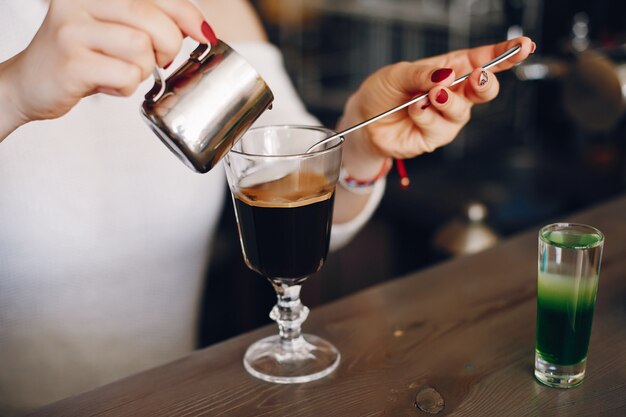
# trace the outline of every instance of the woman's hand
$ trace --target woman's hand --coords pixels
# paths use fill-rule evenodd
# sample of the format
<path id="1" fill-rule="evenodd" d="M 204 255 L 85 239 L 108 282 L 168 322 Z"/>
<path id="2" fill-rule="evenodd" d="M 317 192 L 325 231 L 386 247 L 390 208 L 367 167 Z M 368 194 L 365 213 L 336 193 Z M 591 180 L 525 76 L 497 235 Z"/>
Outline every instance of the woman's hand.
<path id="1" fill-rule="evenodd" d="M 470 118 L 470 110 L 474 104 L 490 101 L 498 95 L 499 85 L 494 73 L 509 68 L 522 61 L 534 51 L 535 45 L 529 38 L 523 37 L 492 45 L 457 51 L 408 63 L 399 63 L 385 67 L 370 76 L 349 100 L 338 128 L 339 131 L 408 101 L 418 95 L 430 90 L 428 100 L 424 100 L 388 116 L 364 128 L 364 134 L 345 140 L 344 162 L 349 173 L 356 178 L 371 178 L 379 172 L 385 157 L 410 158 L 423 153 L 432 151 L 451 142 Z M 491 60 L 517 44 L 522 44 L 521 50 L 508 60 L 488 71 L 481 70 L 480 66 Z M 451 88 L 447 87 L 459 76 L 471 71 L 471 75 L 466 81 Z"/>
<path id="2" fill-rule="evenodd" d="M 214 36 L 200 11 L 187 0 L 51 0 L 46 18 L 30 45 L 22 52 L 0 65 L 0 109 L 9 111 L 15 128 L 28 121 L 58 117 L 66 113 L 82 98 L 96 92 L 124 96 L 131 95 L 140 83 L 150 75 L 154 67 L 168 65 L 179 52 L 184 36 L 188 35 L 201 43 L 214 42 Z M 0 139 L 10 133 L 0 129 Z"/>

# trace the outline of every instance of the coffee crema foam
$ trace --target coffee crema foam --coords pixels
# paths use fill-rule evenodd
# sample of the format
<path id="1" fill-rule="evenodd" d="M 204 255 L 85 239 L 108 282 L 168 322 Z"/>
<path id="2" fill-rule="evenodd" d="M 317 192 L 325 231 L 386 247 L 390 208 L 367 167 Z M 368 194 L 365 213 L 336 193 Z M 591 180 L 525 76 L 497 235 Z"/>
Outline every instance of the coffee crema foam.
<path id="1" fill-rule="evenodd" d="M 236 194 L 236 198 L 249 205 L 258 207 L 279 208 L 293 208 L 311 204 L 329 199 L 332 197 L 335 188 L 329 183 L 327 178 L 322 174 L 304 171 L 306 172 L 293 173 L 277 180 L 256 185 L 252 187 L 240 188 Z"/>

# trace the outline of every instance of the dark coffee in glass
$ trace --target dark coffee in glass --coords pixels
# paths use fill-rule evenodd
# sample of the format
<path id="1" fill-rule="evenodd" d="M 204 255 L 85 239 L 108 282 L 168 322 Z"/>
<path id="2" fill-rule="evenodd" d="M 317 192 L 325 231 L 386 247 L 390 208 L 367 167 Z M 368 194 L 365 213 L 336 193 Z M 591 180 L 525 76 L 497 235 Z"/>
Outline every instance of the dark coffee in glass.
<path id="1" fill-rule="evenodd" d="M 309 172 L 301 172 L 270 182 L 242 189 L 233 197 L 245 261 L 248 267 L 273 281 L 288 281 L 292 283 L 299 281 L 316 272 L 321 268 L 328 252 L 334 197 L 334 188 L 322 175 Z"/>
<path id="2" fill-rule="evenodd" d="M 307 152 L 316 143 L 335 134 L 330 130 L 320 127 L 298 126 L 268 126 L 249 130 L 225 157 L 226 172 L 235 210 L 243 256 L 248 267 L 269 279 L 277 295 L 277 302 L 269 316 L 278 323 L 279 334 L 261 339 L 247 349 L 243 362 L 247 371 L 257 378 L 276 383 L 304 383 L 322 378 L 335 370 L 340 362 L 340 353 L 331 343 L 314 335 L 302 333 L 301 326 L 309 314 L 309 309 L 300 302 L 301 285 L 308 276 L 320 270 L 328 254 L 335 192 L 341 164 L 343 138 L 338 138 Z"/>

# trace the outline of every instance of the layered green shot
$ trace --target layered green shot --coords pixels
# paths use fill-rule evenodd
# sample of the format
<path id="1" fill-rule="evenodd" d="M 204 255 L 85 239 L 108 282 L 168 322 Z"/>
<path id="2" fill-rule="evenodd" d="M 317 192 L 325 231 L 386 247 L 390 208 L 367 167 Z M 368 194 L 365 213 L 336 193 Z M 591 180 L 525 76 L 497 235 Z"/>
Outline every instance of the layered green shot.
<path id="1" fill-rule="evenodd" d="M 536 348 L 538 354 L 544 361 L 558 365 L 575 365 L 586 359 L 590 336 L 598 282 L 598 270 L 590 265 L 583 265 L 566 274 L 555 273 L 542 271 L 541 262 L 538 278 L 538 290 Z M 541 238 L 545 241 L 556 247 L 564 249 L 564 257 L 568 249 L 588 249 L 593 248 L 602 242 L 603 236 L 594 234 L 567 234 L 557 231 L 547 231 Z M 595 263 L 590 259 L 590 264 Z"/>

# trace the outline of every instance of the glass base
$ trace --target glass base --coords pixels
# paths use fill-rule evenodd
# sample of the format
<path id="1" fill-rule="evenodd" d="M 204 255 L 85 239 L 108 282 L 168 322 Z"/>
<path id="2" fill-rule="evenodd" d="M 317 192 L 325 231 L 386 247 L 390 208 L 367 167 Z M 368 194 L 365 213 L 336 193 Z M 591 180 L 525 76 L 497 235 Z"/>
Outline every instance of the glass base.
<path id="1" fill-rule="evenodd" d="M 269 382 L 286 384 L 310 382 L 327 376 L 336 369 L 340 361 L 340 353 L 333 345 L 323 339 L 313 335 L 305 334 L 292 341 L 286 342 L 281 340 L 278 335 L 267 337 L 256 342 L 247 349 L 243 362 L 246 370 L 252 375 L 258 378 Z"/>
<path id="2" fill-rule="evenodd" d="M 572 388 L 581 384 L 583 381 L 585 373 L 586 359 L 583 360 L 577 364 L 571 365 L 558 365 L 552 364 L 544 360 L 536 352 L 535 357 L 535 369 L 534 373 L 537 380 L 547 386 L 557 388 Z"/>

